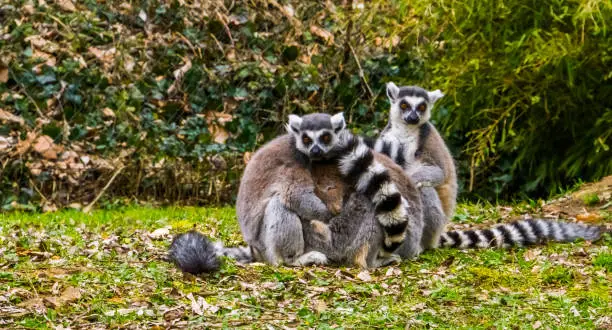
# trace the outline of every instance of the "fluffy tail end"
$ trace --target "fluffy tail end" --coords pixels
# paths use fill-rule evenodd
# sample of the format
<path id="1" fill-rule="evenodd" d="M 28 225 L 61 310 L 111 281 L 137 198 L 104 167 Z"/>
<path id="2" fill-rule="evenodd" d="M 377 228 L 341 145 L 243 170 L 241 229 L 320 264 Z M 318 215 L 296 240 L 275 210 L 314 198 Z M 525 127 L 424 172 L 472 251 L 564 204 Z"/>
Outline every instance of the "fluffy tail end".
<path id="1" fill-rule="evenodd" d="M 169 249 L 169 257 L 181 271 L 195 275 L 213 272 L 220 268 L 220 262 L 217 253 L 218 246 L 199 232 L 193 230 L 186 233 L 180 234 L 175 237 L 172 242 Z"/>

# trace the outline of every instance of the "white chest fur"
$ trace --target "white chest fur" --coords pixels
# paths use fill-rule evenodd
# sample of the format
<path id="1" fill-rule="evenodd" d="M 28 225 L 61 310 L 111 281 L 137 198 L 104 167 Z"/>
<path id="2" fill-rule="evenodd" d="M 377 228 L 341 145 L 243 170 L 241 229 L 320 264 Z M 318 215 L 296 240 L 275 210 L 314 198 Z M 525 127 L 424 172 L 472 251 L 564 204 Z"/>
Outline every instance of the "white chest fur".
<path id="1" fill-rule="evenodd" d="M 418 146 L 418 141 L 419 131 L 418 127 L 410 128 L 398 128 L 392 127 L 390 130 L 382 134 L 381 139 L 392 143 L 392 158 L 396 159 L 397 152 L 400 144 L 403 145 L 403 154 L 406 164 L 404 169 L 409 169 L 415 162 L 415 156 Z"/>

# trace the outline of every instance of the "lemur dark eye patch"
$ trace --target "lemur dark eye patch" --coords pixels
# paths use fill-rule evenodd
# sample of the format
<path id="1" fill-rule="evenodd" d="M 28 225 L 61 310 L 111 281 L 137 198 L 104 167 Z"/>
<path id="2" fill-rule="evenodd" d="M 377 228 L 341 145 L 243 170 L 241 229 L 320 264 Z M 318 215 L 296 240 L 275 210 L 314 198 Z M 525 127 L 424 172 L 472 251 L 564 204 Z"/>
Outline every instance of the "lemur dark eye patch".
<path id="1" fill-rule="evenodd" d="M 400 107 L 402 110 L 406 110 L 409 107 L 407 102 L 403 101 L 400 103 Z"/>
<path id="2" fill-rule="evenodd" d="M 319 141 L 324 144 L 329 144 L 331 142 L 332 138 L 331 134 L 329 133 L 324 133 L 319 137 Z"/>
<path id="3" fill-rule="evenodd" d="M 303 135 L 302 137 L 302 141 L 304 145 L 310 145 L 312 143 L 312 139 L 308 136 L 307 135 Z"/>
<path id="4" fill-rule="evenodd" d="M 420 112 L 424 112 L 425 111 L 427 107 L 426 107 L 425 103 L 422 103 L 417 106 L 417 110 Z"/>

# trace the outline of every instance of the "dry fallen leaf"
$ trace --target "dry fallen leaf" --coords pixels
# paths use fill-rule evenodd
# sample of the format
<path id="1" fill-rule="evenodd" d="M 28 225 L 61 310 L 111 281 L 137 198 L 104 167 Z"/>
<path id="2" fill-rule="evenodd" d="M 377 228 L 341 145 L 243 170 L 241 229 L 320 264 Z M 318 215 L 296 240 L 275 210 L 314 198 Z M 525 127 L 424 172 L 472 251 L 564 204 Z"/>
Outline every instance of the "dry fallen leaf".
<path id="1" fill-rule="evenodd" d="M 327 303 L 326 305 L 325 301 L 316 299 L 313 304 L 314 306 L 314 310 L 319 313 L 321 313 L 327 310 Z"/>
<path id="2" fill-rule="evenodd" d="M 0 136 L 0 150 L 4 150 L 9 148 L 11 147 L 11 143 L 9 139 L 3 136 Z"/>
<path id="3" fill-rule="evenodd" d="M 0 121 L 3 121 L 15 123 L 22 125 L 24 124 L 24 119 L 18 116 L 6 111 L 1 108 L 0 109 Z"/>
<path id="4" fill-rule="evenodd" d="M 107 299 L 108 304 L 109 303 L 118 304 L 122 304 L 124 301 L 124 299 L 120 297 L 114 296 L 116 297 L 114 297 Z"/>
<path id="5" fill-rule="evenodd" d="M 576 219 L 579 221 L 584 222 L 592 222 L 590 223 L 598 222 L 602 220 L 602 216 L 599 214 L 595 212 L 590 212 L 592 213 L 584 213 L 576 215 Z"/>
<path id="6" fill-rule="evenodd" d="M 9 77 L 9 73 L 8 68 L 4 67 L 0 67 L 0 83 L 5 83 L 7 82 Z"/>
<path id="7" fill-rule="evenodd" d="M 402 272 L 401 270 L 394 267 L 389 267 L 385 275 L 386 276 L 388 277 L 393 276 L 399 276 L 403 273 Z"/>
<path id="8" fill-rule="evenodd" d="M 243 155 L 243 161 L 245 165 L 249 162 L 252 156 L 252 152 L 245 152 Z"/>
<path id="9" fill-rule="evenodd" d="M 170 232 L 171 226 L 167 226 L 165 227 L 159 228 L 152 232 L 148 234 L 149 237 L 153 239 L 160 239 L 169 236 Z"/>
<path id="10" fill-rule="evenodd" d="M 328 43 L 333 43 L 334 39 L 333 34 L 326 30 L 322 28 L 315 25 L 311 25 L 310 28 L 310 32 L 315 35 L 323 39 Z"/>
<path id="11" fill-rule="evenodd" d="M 361 280 L 365 282 L 368 282 L 372 280 L 372 278 L 369 272 L 370 271 L 364 270 L 360 272 L 356 277 Z"/>
<path id="12" fill-rule="evenodd" d="M 113 110 L 107 107 L 106 107 L 102 109 L 102 111 L 103 115 L 108 118 L 115 118 L 115 114 Z"/>
<path id="13" fill-rule="evenodd" d="M 16 306 L 24 308 L 28 310 L 33 311 L 39 314 L 45 314 L 46 312 L 46 308 L 44 304 L 43 298 L 34 298 L 27 300 L 20 303 Z"/>
<path id="14" fill-rule="evenodd" d="M 60 8 L 66 11 L 73 12 L 77 11 L 76 10 L 76 8 L 73 3 L 69 0 L 56 0 L 57 3 Z"/>
<path id="15" fill-rule="evenodd" d="M 56 58 L 52 55 L 35 49 L 32 56 L 34 58 L 41 58 L 45 60 L 46 65 L 51 67 L 55 67 L 57 62 Z"/>
<path id="16" fill-rule="evenodd" d="M 43 213 L 54 212 L 58 210 L 57 206 L 53 203 L 48 201 L 46 202 L 44 202 L 42 208 Z"/>
<path id="17" fill-rule="evenodd" d="M 189 58 L 185 58 L 185 64 L 181 67 L 173 72 L 174 78 L 175 76 L 175 80 L 168 89 L 168 94 L 174 94 L 177 90 L 183 79 L 185 73 L 191 69 L 192 65 L 192 64 Z"/>
<path id="18" fill-rule="evenodd" d="M 31 15 L 35 13 L 35 7 L 29 4 L 28 5 L 24 5 L 22 8 L 23 11 L 28 14 Z"/>
<path id="19" fill-rule="evenodd" d="M 55 145 L 52 138 L 46 135 L 44 135 L 37 138 L 35 142 L 33 147 L 36 152 L 40 154 L 46 159 L 54 160 L 58 158 L 58 153 L 62 151 L 61 146 Z"/>
<path id="20" fill-rule="evenodd" d="M 530 249 L 526 251 L 523 256 L 525 260 L 526 261 L 530 261 L 534 260 L 541 254 L 541 250 L 539 249 Z"/>
<path id="21" fill-rule="evenodd" d="M 111 48 L 107 50 L 101 50 L 95 47 L 89 47 L 88 49 L 90 53 L 91 53 L 99 60 L 105 64 L 108 64 L 113 61 L 114 57 L 116 53 L 116 48 Z"/>
<path id="22" fill-rule="evenodd" d="M 212 136 L 215 143 L 224 144 L 230 136 L 229 134 L 222 125 L 233 120 L 232 115 L 226 113 L 210 111 L 205 114 L 205 117 L 208 125 L 208 129 Z"/>

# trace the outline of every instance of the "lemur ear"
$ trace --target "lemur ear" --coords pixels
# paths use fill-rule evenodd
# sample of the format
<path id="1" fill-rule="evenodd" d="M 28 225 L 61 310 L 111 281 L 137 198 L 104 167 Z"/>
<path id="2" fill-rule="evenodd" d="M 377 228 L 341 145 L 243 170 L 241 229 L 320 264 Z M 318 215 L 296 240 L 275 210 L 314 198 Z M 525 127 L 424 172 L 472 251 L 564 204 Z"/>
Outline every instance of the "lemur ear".
<path id="1" fill-rule="evenodd" d="M 344 117 L 342 112 L 336 114 L 331 117 L 331 122 L 333 130 L 337 133 L 341 130 L 345 128 L 346 125 Z"/>
<path id="2" fill-rule="evenodd" d="M 288 133 L 299 133 L 299 130 L 302 122 L 302 118 L 296 115 L 290 114 L 288 117 L 288 123 L 286 126 Z"/>
<path id="3" fill-rule="evenodd" d="M 392 82 L 388 82 L 386 86 L 386 92 L 388 97 L 390 101 L 395 102 L 393 101 L 397 100 L 399 93 L 399 88 Z"/>
<path id="4" fill-rule="evenodd" d="M 429 101 L 433 104 L 434 103 L 439 99 L 443 97 L 444 95 L 438 88 L 437 90 L 430 92 L 428 92 Z"/>

